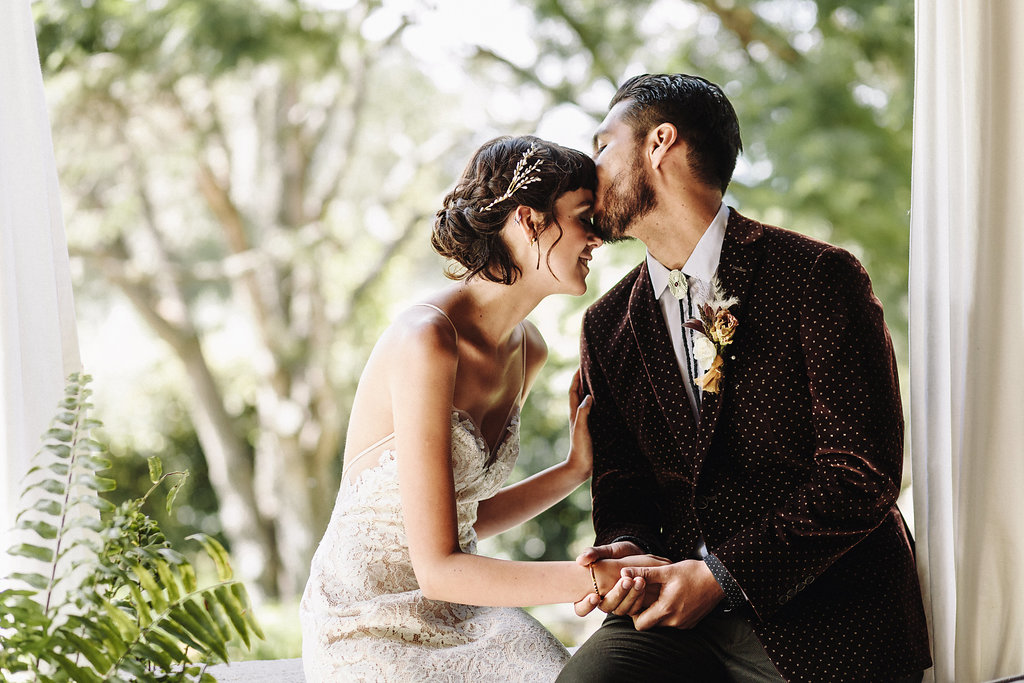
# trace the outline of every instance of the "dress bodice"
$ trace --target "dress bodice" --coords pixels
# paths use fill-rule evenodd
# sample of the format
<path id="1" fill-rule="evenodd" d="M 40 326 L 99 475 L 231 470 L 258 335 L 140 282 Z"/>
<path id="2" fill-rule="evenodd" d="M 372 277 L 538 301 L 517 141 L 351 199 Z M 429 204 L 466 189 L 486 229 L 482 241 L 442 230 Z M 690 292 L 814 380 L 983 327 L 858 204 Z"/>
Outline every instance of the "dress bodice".
<path id="1" fill-rule="evenodd" d="M 401 507 L 396 450 L 383 450 L 377 463 L 342 483 L 329 526 L 315 554 L 300 610 L 303 627 L 303 657 L 307 680 L 312 682 L 345 680 L 374 681 L 430 680 L 464 683 L 483 680 L 504 680 L 537 683 L 554 679 L 568 655 L 562 645 L 535 620 L 520 608 L 471 606 L 428 599 L 420 592 L 410 558 Z M 463 411 L 453 409 L 451 459 L 455 489 L 459 544 L 464 552 L 475 553 L 478 503 L 496 494 L 512 470 L 519 450 L 519 417 L 515 409 L 491 459 L 486 442 L 473 420 Z"/>
<path id="2" fill-rule="evenodd" d="M 498 491 L 511 472 L 519 452 L 519 423 L 518 408 L 513 412 L 499 442 L 495 447 L 494 461 L 486 465 L 489 455 L 487 444 L 472 418 L 462 410 L 454 409 L 451 414 L 452 434 L 451 456 L 458 517 L 460 546 L 467 552 L 475 552 L 476 538 L 474 528 L 478 503 L 491 497 Z M 397 453 L 394 448 L 383 450 L 377 464 L 359 473 L 353 481 L 343 481 L 334 510 L 333 516 L 363 517 L 365 521 L 383 523 L 385 527 L 394 528 L 396 524 L 402 527 L 401 542 L 405 544 L 404 527 L 402 523 L 397 468 Z"/>

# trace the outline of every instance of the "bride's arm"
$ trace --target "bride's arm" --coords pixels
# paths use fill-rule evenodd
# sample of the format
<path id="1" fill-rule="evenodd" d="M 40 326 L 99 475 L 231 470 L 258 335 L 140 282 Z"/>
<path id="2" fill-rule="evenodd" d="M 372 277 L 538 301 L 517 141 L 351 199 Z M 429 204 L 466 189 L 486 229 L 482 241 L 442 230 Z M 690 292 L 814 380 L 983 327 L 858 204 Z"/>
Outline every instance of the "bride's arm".
<path id="1" fill-rule="evenodd" d="M 563 499 L 589 478 L 592 470 L 592 447 L 587 424 L 592 398 L 582 396 L 580 373 L 576 371 L 569 392 L 571 441 L 569 454 L 564 461 L 500 491 L 493 497 L 479 504 L 478 517 L 475 528 L 479 538 L 487 538 L 512 528 L 532 518 Z"/>
<path id="2" fill-rule="evenodd" d="M 449 329 L 427 322 L 403 332 L 392 348 L 392 369 L 389 381 L 395 425 L 400 494 L 411 559 L 419 586 L 428 598 L 468 604 L 518 606 L 579 601 L 594 591 L 590 571 L 573 562 L 511 562 L 462 553 L 458 541 L 456 499 L 450 454 L 451 446 L 451 410 L 457 364 L 454 335 Z M 620 566 L 602 562 L 597 565 L 602 593 L 618 580 Z"/>

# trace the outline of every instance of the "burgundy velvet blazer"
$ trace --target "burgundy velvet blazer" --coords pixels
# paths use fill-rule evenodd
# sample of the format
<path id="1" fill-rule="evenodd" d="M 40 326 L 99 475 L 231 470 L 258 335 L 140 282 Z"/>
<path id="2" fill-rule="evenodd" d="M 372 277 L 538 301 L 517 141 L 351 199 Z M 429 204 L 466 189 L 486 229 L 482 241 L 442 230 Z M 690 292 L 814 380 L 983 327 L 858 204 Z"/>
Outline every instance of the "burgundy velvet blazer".
<path id="1" fill-rule="evenodd" d="M 721 392 L 703 395 L 699 424 L 695 423 L 665 325 L 643 263 L 586 311 L 580 353 L 584 377 L 595 401 L 589 422 L 596 449 L 592 484 L 594 524 L 599 545 L 627 535 L 676 561 L 693 556 L 702 538 L 742 588 L 750 605 L 742 610 L 782 675 L 789 681 L 886 681 L 930 667 L 929 643 L 910 534 L 896 505 L 903 465 L 903 424 L 896 363 L 880 304 L 860 263 L 848 252 L 798 234 L 747 219 L 731 211 L 717 275 L 728 295 L 740 298 L 733 311 L 740 322 L 732 344 L 727 347 Z"/>

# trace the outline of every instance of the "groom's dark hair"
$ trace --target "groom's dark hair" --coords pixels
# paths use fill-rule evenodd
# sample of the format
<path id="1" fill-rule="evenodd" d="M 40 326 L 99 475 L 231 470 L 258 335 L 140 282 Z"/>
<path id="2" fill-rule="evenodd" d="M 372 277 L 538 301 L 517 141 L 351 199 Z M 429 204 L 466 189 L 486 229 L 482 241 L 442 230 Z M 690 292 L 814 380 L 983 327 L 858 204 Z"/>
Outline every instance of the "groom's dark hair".
<path id="1" fill-rule="evenodd" d="M 632 77 L 621 85 L 609 104 L 610 108 L 623 101 L 630 101 L 622 118 L 632 129 L 636 138 L 641 141 L 654 127 L 666 122 L 675 126 L 679 135 L 689 147 L 688 162 L 697 178 L 708 185 L 726 191 L 734 171 L 738 154 L 743 149 L 736 112 L 720 87 L 701 77 L 684 74 L 646 74 Z"/>

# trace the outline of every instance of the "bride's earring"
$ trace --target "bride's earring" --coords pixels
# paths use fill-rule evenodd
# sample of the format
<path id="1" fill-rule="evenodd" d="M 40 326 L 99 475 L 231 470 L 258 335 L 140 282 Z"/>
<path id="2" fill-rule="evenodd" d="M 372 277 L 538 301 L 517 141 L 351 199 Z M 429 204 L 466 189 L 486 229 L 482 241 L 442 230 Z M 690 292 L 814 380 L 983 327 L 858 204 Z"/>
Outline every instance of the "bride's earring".
<path id="1" fill-rule="evenodd" d="M 540 266 L 541 256 L 540 244 L 536 235 L 535 234 L 531 241 L 531 244 L 535 244 L 537 248 L 537 257 L 536 270 L 539 270 Z"/>

